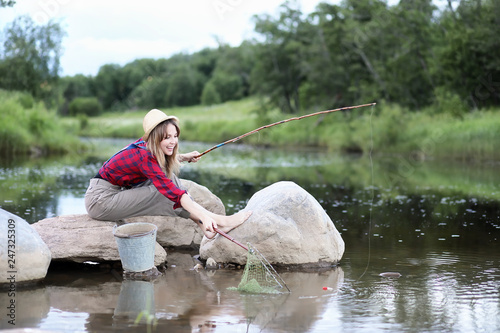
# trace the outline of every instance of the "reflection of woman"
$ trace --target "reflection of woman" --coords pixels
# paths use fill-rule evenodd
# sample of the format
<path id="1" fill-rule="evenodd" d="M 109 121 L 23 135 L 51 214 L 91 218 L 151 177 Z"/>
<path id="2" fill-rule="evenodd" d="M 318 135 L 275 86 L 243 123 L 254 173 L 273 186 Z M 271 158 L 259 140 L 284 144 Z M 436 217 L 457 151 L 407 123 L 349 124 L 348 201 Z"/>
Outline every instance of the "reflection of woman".
<path id="1" fill-rule="evenodd" d="M 95 177 L 91 179 L 85 197 L 85 203 L 87 211 L 90 217 L 101 220 L 118 220 L 130 217 L 147 215 L 174 216 L 189 218 L 200 225 L 206 237 L 211 238 L 215 236 L 214 226 L 227 233 L 247 220 L 251 213 L 243 211 L 230 216 L 217 215 L 207 210 L 191 199 L 175 174 L 179 172 L 180 162 L 197 162 L 199 153 L 195 151 L 184 154 L 178 154 L 178 138 L 181 133 L 176 116 L 168 116 L 160 110 L 152 109 L 143 119 L 144 136 L 117 153 L 104 163 Z"/>

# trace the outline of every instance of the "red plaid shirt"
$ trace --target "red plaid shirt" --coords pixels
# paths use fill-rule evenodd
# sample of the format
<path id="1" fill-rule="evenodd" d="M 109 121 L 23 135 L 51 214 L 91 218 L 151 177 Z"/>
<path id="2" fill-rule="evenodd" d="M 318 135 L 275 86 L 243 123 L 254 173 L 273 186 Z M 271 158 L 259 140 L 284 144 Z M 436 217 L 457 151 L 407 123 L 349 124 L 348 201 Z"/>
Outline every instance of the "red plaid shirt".
<path id="1" fill-rule="evenodd" d="M 103 164 L 98 173 L 102 178 L 108 181 L 112 184 L 124 187 L 134 186 L 150 179 L 156 188 L 166 197 L 174 202 L 174 209 L 181 207 L 180 200 L 182 195 L 188 192 L 187 191 L 179 189 L 163 172 L 156 159 L 149 150 L 145 149 L 146 143 L 140 139 L 124 149 L 120 151 Z"/>

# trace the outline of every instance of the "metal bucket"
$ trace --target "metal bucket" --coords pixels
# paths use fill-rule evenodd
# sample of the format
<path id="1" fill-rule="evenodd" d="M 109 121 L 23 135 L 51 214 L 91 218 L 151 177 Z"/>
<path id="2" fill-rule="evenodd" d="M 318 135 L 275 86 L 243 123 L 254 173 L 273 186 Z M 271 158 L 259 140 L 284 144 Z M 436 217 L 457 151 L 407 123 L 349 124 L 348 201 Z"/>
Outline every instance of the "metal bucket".
<path id="1" fill-rule="evenodd" d="M 114 227 L 113 232 L 117 244 L 120 257 L 124 271 L 129 272 L 142 272 L 154 268 L 154 257 L 156 241 L 157 226 L 153 224 L 140 222 L 138 223 L 132 223 Z"/>

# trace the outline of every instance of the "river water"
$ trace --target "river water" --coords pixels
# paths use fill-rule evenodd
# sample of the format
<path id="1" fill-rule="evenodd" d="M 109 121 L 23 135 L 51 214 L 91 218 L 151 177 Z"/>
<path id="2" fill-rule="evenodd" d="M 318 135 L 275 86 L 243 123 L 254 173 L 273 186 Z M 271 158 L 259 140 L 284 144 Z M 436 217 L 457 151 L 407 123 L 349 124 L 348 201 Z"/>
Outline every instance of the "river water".
<path id="1" fill-rule="evenodd" d="M 243 208 L 254 193 L 269 185 L 282 180 L 295 182 L 315 197 L 331 218 L 346 243 L 346 250 L 339 266 L 320 270 L 280 270 L 279 274 L 291 290 L 289 295 L 246 295 L 227 288 L 239 285 L 242 269 L 227 269 L 214 271 L 194 270 L 196 251 L 169 251 L 167 267 L 162 276 L 152 281 L 124 281 L 120 274 L 106 265 L 58 265 L 51 268 L 43 284 L 18 290 L 17 296 L 16 326 L 9 325 L 4 311 L 0 311 L 2 328 L 36 328 L 49 331 L 80 332 L 136 331 L 141 332 L 487 332 L 500 332 L 500 173 L 496 162 L 422 161 L 411 156 L 345 156 L 326 152 L 260 149 L 237 145 L 228 145 L 204 156 L 200 162 L 184 166 L 181 176 L 206 186 L 224 202 L 227 215 Z M 12 160 L 0 162 L 0 207 L 18 215 L 31 223 L 51 216 L 85 213 L 82 199 L 89 180 L 105 160 L 129 140 L 89 140 L 99 147 L 99 152 L 89 155 L 37 160 Z M 197 143 L 183 143 L 183 150 L 204 150 L 209 146 Z M 6 292 L 2 292 L 0 299 L 1 309 L 8 303 Z M 398 272 L 400 277 L 379 276 L 384 272 Z"/>

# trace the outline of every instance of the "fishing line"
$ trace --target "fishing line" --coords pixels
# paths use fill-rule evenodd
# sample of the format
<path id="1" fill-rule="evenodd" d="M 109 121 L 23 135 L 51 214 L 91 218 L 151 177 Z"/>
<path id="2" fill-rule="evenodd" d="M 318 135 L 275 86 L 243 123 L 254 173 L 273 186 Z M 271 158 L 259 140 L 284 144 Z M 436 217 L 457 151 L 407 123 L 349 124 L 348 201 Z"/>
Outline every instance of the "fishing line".
<path id="1" fill-rule="evenodd" d="M 368 261 L 365 270 L 358 280 L 363 277 L 369 267 L 371 255 L 371 239 L 370 239 L 372 219 L 372 215 L 374 196 L 374 191 L 373 178 L 374 178 L 372 153 L 373 151 L 373 132 L 372 119 L 375 103 L 369 103 L 360 105 L 343 107 L 335 109 L 321 111 L 287 119 L 265 125 L 246 133 L 224 142 L 218 144 L 194 157 L 198 158 L 214 150 L 227 144 L 236 142 L 245 137 L 259 132 L 264 129 L 292 121 L 299 120 L 310 117 L 327 114 L 339 111 L 345 111 L 364 107 L 371 106 L 370 121 L 370 137 L 371 141 L 369 154 L 371 169 L 371 183 L 372 196 L 369 216 L 368 249 Z M 260 132 L 259 134 L 259 141 L 260 139 Z"/>
<path id="2" fill-rule="evenodd" d="M 374 108 L 372 105 L 369 121 L 370 125 L 370 145 L 369 156 L 371 171 L 371 200 L 369 212 L 369 216 L 368 239 L 368 255 L 366 267 L 361 275 L 357 280 L 358 281 L 365 275 L 369 267 L 371 258 L 371 234 L 372 220 L 372 216 L 374 197 L 374 174 L 373 159 L 372 155 L 373 151 L 373 128 L 372 119 Z"/>

